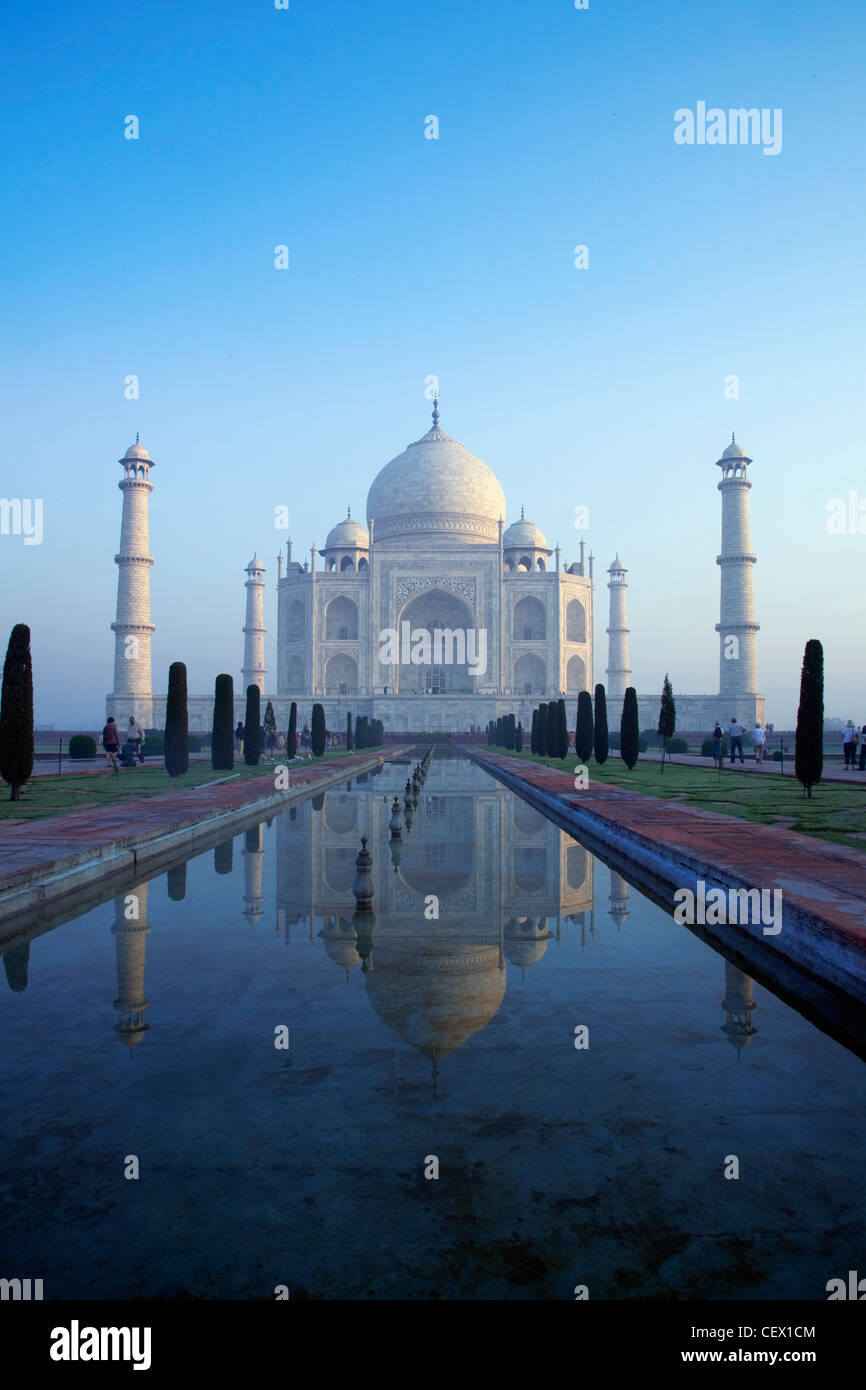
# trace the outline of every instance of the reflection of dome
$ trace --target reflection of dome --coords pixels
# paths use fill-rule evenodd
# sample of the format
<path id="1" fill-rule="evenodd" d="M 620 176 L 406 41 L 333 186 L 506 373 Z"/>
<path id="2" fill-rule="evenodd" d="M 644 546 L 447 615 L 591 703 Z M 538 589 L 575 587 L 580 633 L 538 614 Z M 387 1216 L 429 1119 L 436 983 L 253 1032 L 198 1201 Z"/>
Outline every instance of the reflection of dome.
<path id="1" fill-rule="evenodd" d="M 504 931 L 504 950 L 506 958 L 513 964 L 523 968 L 536 964 L 546 952 L 548 942 L 552 936 L 545 924 L 538 925 L 530 917 L 517 922 L 512 918 L 506 925 Z"/>
<path id="2" fill-rule="evenodd" d="M 400 1037 L 434 1061 L 461 1046 L 494 1017 L 504 997 L 506 984 L 505 971 L 499 968 L 499 951 L 496 945 L 456 945 L 449 948 L 424 949 L 419 943 L 411 953 L 376 943 L 374 950 L 374 968 L 366 978 L 368 997 L 378 1016 Z"/>
<path id="3" fill-rule="evenodd" d="M 351 518 L 350 513 L 346 519 L 337 524 L 329 533 L 324 548 L 325 552 L 332 549 L 362 549 L 367 550 L 369 546 L 369 533 L 361 523 Z"/>
<path id="4" fill-rule="evenodd" d="M 521 517 L 521 519 L 515 522 L 505 530 L 503 537 L 503 549 L 518 549 L 541 550 L 551 553 L 543 534 L 535 524 Z"/>
<path id="5" fill-rule="evenodd" d="M 325 945 L 326 953 L 332 961 L 346 971 L 347 977 L 350 970 L 361 962 L 356 949 L 355 932 L 351 920 L 343 919 L 337 922 L 330 918 L 320 935 Z"/>
<path id="6" fill-rule="evenodd" d="M 374 539 L 377 544 L 390 538 L 400 542 L 408 536 L 440 537 L 449 543 L 456 539 L 465 542 L 488 543 L 498 541 L 498 520 L 506 515 L 505 497 L 498 480 L 490 468 L 458 442 L 446 435 L 438 427 L 438 410 L 434 410 L 434 426 L 429 432 L 384 466 L 371 485 L 367 500 L 367 520 L 375 522 Z"/>

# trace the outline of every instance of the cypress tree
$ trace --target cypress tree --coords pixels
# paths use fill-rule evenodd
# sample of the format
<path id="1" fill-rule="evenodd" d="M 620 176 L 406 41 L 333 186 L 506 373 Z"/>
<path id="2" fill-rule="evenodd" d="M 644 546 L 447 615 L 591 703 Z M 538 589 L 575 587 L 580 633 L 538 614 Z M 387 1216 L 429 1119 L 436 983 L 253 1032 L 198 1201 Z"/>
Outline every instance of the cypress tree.
<path id="1" fill-rule="evenodd" d="M 31 777 L 34 759 L 33 687 L 29 626 L 17 623 L 11 632 L 4 664 L 0 700 L 0 775 L 11 787 L 10 800 L 19 801 L 21 789 Z"/>
<path id="2" fill-rule="evenodd" d="M 507 716 L 506 723 L 506 747 L 512 751 L 516 749 L 516 722 L 514 714 L 512 713 Z"/>
<path id="3" fill-rule="evenodd" d="M 515 740 L 515 749 L 517 752 L 521 752 L 523 748 L 523 729 L 522 722 L 518 721 L 516 729 Z"/>
<path id="4" fill-rule="evenodd" d="M 261 696 L 259 687 L 252 683 L 247 689 L 246 694 L 244 748 L 243 754 L 245 765 L 254 766 L 258 765 L 261 755 L 261 715 L 260 702 Z"/>
<path id="5" fill-rule="evenodd" d="M 538 710 L 536 706 L 532 712 L 531 728 L 530 735 L 530 750 L 533 754 L 537 753 Z"/>
<path id="6" fill-rule="evenodd" d="M 631 770 L 637 762 L 639 754 L 639 715 L 635 687 L 628 687 L 625 692 L 621 720 L 620 754 L 628 769 Z"/>
<path id="7" fill-rule="evenodd" d="M 595 691 L 594 735 L 593 749 L 596 762 L 600 765 L 606 761 L 609 753 L 609 739 L 605 688 L 603 684 L 596 684 Z"/>
<path id="8" fill-rule="evenodd" d="M 275 715 L 271 701 L 267 701 L 263 723 L 266 739 L 270 735 L 276 735 L 276 720 Z"/>
<path id="9" fill-rule="evenodd" d="M 664 681 L 657 730 L 657 734 L 663 739 L 661 773 L 663 773 L 668 740 L 673 736 L 676 726 L 676 713 L 671 684 L 667 672 Z"/>
<path id="10" fill-rule="evenodd" d="M 315 757 L 320 757 L 324 754 L 326 745 L 326 724 L 323 706 L 319 703 L 315 703 L 312 710 L 311 739 L 312 752 Z"/>
<path id="11" fill-rule="evenodd" d="M 557 755 L 561 760 L 565 759 L 568 753 L 568 740 L 567 717 L 565 703 L 564 699 L 560 698 L 557 703 L 558 748 Z"/>
<path id="12" fill-rule="evenodd" d="M 293 759 L 297 753 L 297 707 L 295 702 L 291 702 L 290 714 L 287 738 L 287 754 L 288 758 Z"/>
<path id="13" fill-rule="evenodd" d="M 580 763 L 587 764 L 592 753 L 594 740 L 594 720 L 592 698 L 588 691 L 580 691 L 578 698 L 575 737 L 575 750 Z"/>
<path id="14" fill-rule="evenodd" d="M 823 768 L 823 722 L 824 714 L 823 691 L 824 682 L 823 667 L 823 650 L 821 642 L 810 638 L 805 647 L 801 675 L 800 694 L 795 737 L 795 774 L 803 787 L 803 796 L 811 798 L 813 786 L 820 782 Z"/>
<path id="15" fill-rule="evenodd" d="M 231 675 L 221 674 L 216 677 L 214 701 L 212 735 L 212 766 L 214 770 L 231 770 L 234 764 L 234 735 L 233 722 L 234 710 L 233 679 Z"/>
<path id="16" fill-rule="evenodd" d="M 557 704 L 554 700 L 548 703 L 547 742 L 545 752 L 547 757 L 558 758 L 559 744 L 559 718 Z"/>
<path id="17" fill-rule="evenodd" d="M 184 662 L 174 662 L 169 669 L 164 746 L 164 758 L 166 771 L 173 777 L 185 774 L 189 767 L 188 735 L 187 672 Z"/>
<path id="18" fill-rule="evenodd" d="M 367 746 L 367 717 L 362 715 L 357 718 L 356 725 L 356 748 L 360 750 Z"/>
<path id="19" fill-rule="evenodd" d="M 493 742 L 493 721 L 489 720 L 487 728 L 487 742 L 488 746 L 492 746 Z"/>
<path id="20" fill-rule="evenodd" d="M 546 758 L 548 755 L 548 705 L 538 705 L 538 727 L 535 733 L 535 741 L 538 745 L 537 751 L 539 758 Z"/>
<path id="21" fill-rule="evenodd" d="M 354 748 L 354 738 L 351 712 L 347 712 L 346 737 L 346 746 L 347 752 L 352 752 Z"/>

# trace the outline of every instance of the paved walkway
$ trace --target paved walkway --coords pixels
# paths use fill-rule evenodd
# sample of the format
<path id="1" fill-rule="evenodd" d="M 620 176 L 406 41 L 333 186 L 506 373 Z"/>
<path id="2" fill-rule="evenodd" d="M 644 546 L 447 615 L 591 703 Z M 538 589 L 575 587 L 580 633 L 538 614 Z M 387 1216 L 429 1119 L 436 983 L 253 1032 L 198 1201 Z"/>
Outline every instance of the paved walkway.
<path id="1" fill-rule="evenodd" d="M 792 747 L 790 757 L 786 751 L 784 766 L 768 758 L 759 764 L 755 763 L 753 755 L 746 752 L 743 764 L 738 761 L 732 765 L 727 757 L 722 765 L 725 770 L 735 768 L 738 773 L 751 771 L 759 776 L 768 773 L 794 777 L 794 756 Z M 841 761 L 829 763 L 825 761 L 822 774 L 822 781 L 833 782 L 848 782 L 866 789 L 866 771 L 846 769 Z M 712 759 L 695 755 L 675 754 L 667 759 L 676 766 L 700 767 L 711 772 L 715 770 Z M 640 755 L 642 761 L 660 762 L 661 755 L 651 750 Z M 618 752 L 611 752 L 610 758 L 619 757 Z"/>

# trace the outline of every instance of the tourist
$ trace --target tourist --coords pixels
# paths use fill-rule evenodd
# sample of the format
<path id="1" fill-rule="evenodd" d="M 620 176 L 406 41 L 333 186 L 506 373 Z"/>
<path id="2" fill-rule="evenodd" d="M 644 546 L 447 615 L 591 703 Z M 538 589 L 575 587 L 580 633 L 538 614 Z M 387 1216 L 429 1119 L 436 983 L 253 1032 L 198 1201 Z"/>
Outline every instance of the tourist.
<path id="1" fill-rule="evenodd" d="M 120 764 L 125 768 L 134 768 L 136 763 L 137 745 L 128 734 L 128 736 L 120 751 Z"/>
<path id="2" fill-rule="evenodd" d="M 859 770 L 863 771 L 866 770 L 866 724 L 864 724 L 861 729 L 859 764 Z"/>
<path id="3" fill-rule="evenodd" d="M 752 732 L 751 737 L 754 753 L 754 761 L 759 764 L 763 761 L 764 748 L 766 740 L 766 736 L 759 722 L 756 722 L 755 726 Z"/>
<path id="4" fill-rule="evenodd" d="M 714 765 L 720 768 L 722 760 L 722 750 L 723 732 L 719 722 L 717 719 L 712 735 L 713 753 Z"/>
<path id="5" fill-rule="evenodd" d="M 119 737 L 117 727 L 113 717 L 109 717 L 102 731 L 102 741 L 106 757 L 106 767 L 113 767 L 117 773 L 117 755 L 119 748 Z"/>
<path id="6" fill-rule="evenodd" d="M 856 765 L 856 753 L 858 742 L 858 733 L 853 721 L 849 719 L 843 732 L 844 767 L 854 769 Z"/>
<path id="7" fill-rule="evenodd" d="M 129 721 L 129 726 L 127 732 L 127 738 L 133 745 L 139 761 L 143 765 L 144 759 L 142 748 L 144 737 L 143 733 L 134 716 L 130 716 Z"/>
<path id="8" fill-rule="evenodd" d="M 243 744 L 245 731 L 243 723 L 239 719 L 235 732 L 235 737 L 239 756 L 243 754 Z"/>
<path id="9" fill-rule="evenodd" d="M 745 728 L 732 716 L 729 726 L 730 750 L 730 763 L 734 765 L 735 759 L 735 754 L 739 752 L 740 764 L 744 763 L 742 740 L 745 733 Z"/>

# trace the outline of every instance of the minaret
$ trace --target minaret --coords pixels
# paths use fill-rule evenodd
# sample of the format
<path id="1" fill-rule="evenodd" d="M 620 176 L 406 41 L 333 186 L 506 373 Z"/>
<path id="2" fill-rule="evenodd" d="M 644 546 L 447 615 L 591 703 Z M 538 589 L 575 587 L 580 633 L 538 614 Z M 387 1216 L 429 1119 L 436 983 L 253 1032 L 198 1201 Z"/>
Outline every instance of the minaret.
<path id="1" fill-rule="evenodd" d="M 608 665 L 607 670 L 608 683 L 607 694 L 609 699 L 623 700 L 626 688 L 630 685 L 631 670 L 629 663 L 627 612 L 627 571 L 617 555 L 608 571 L 610 578 L 608 586 L 610 592 L 609 623 L 607 630 L 609 637 Z"/>
<path id="2" fill-rule="evenodd" d="M 119 462 L 125 473 L 118 485 L 124 496 L 119 551 L 115 558 L 118 569 L 116 621 L 110 624 L 116 636 L 113 696 L 109 697 L 109 712 L 119 719 L 134 713 L 142 724 L 148 724 L 152 716 L 151 635 L 155 629 L 150 620 L 150 568 L 154 562 L 149 553 L 148 497 L 154 486 L 149 479 L 150 469 L 155 466 L 148 453 L 140 444 L 138 435 Z"/>
<path id="3" fill-rule="evenodd" d="M 245 585 L 247 591 L 246 610 L 244 666 L 242 672 L 244 693 L 249 685 L 256 684 L 262 697 L 265 690 L 264 637 L 266 631 L 263 620 L 264 569 L 255 555 L 246 568 L 248 578 Z"/>
<path id="4" fill-rule="evenodd" d="M 747 476 L 747 467 L 752 461 L 731 435 L 733 440 L 717 463 L 723 474 L 718 486 L 722 494 L 722 527 L 721 554 L 716 557 L 721 569 L 720 623 L 715 626 L 720 638 L 720 696 L 754 696 L 757 692 L 756 634 L 760 628 L 754 617 L 753 570 L 757 558 L 751 551 L 748 499 L 751 483 Z M 731 707 L 730 715 L 737 714 L 736 707 Z"/>
<path id="5" fill-rule="evenodd" d="M 118 988 L 118 998 L 113 1002 L 119 1016 L 115 1030 L 120 1038 L 131 1050 L 139 1045 L 148 1026 L 142 1018 L 149 1002 L 144 995 L 145 954 L 146 935 L 150 928 L 147 919 L 148 883 L 144 882 L 130 888 L 115 898 L 115 922 L 111 929 L 116 939 L 116 953 Z"/>

